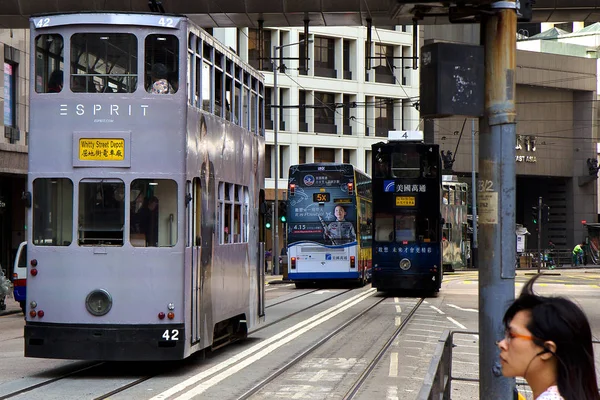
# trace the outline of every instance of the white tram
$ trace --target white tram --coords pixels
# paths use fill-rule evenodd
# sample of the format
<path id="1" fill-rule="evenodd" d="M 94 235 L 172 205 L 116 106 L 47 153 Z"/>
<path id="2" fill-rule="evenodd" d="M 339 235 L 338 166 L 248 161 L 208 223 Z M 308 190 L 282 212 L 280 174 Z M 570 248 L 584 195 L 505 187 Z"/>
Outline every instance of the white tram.
<path id="1" fill-rule="evenodd" d="M 199 350 L 218 346 L 246 336 L 248 329 L 264 320 L 264 276 L 259 248 L 259 200 L 264 190 L 264 77 L 184 16 L 121 13 L 79 13 L 36 16 L 31 19 L 31 94 L 28 191 L 24 196 L 28 204 L 28 259 L 25 340 L 25 356 L 32 357 L 103 360 L 180 360 Z"/>

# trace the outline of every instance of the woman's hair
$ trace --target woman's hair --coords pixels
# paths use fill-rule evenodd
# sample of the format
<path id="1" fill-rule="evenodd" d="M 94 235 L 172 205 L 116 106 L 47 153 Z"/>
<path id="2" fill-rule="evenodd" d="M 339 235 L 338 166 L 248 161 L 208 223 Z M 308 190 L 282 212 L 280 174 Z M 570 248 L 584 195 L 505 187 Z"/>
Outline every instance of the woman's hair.
<path id="1" fill-rule="evenodd" d="M 518 311 L 529 311 L 531 315 L 527 328 L 534 337 L 534 343 L 544 348 L 547 353 L 551 351 L 545 346 L 544 341 L 553 341 L 556 345 L 556 350 L 553 354 L 557 360 L 557 386 L 562 397 L 566 400 L 600 400 L 596 378 L 591 329 L 588 320 L 581 308 L 573 302 L 563 297 L 547 297 L 536 295 L 533 291 L 533 285 L 540 275 L 536 275 L 526 283 L 520 295 L 512 304 L 505 313 L 503 321 L 506 329 Z"/>

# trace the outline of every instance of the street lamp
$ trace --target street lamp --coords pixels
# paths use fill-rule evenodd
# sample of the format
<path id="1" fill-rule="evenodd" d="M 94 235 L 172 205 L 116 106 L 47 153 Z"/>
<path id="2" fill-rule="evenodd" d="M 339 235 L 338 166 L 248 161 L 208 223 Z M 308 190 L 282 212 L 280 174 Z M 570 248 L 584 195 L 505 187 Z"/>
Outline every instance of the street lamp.
<path id="1" fill-rule="evenodd" d="M 274 133 L 275 160 L 274 164 L 275 174 L 274 191 L 275 189 L 274 204 L 274 213 L 273 248 L 275 252 L 278 252 L 279 227 L 278 204 L 278 178 L 279 168 L 278 164 L 279 158 L 278 137 L 279 123 L 279 109 L 278 98 L 277 75 L 278 66 L 277 65 L 277 51 L 283 48 L 304 43 L 307 39 L 303 39 L 298 42 L 273 47 L 272 68 L 273 66 L 273 107 L 275 112 L 274 117 L 274 125 L 273 129 Z M 272 257 L 273 263 L 273 275 L 279 275 L 279 257 Z M 307 43 L 312 43 L 312 40 L 308 40 Z"/>

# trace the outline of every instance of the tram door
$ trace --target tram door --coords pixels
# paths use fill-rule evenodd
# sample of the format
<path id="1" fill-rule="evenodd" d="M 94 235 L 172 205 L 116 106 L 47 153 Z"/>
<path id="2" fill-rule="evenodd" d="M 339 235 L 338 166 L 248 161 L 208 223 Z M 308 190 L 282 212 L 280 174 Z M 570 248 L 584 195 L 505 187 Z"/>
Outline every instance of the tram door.
<path id="1" fill-rule="evenodd" d="M 202 206 L 202 192 L 199 178 L 194 178 L 191 190 L 191 199 L 189 206 L 191 209 L 191 219 L 190 223 L 192 238 L 192 263 L 191 267 L 192 273 L 192 327 L 191 340 L 193 344 L 199 341 L 201 336 L 201 321 L 202 299 L 202 278 L 200 257 L 201 245 L 201 230 Z"/>

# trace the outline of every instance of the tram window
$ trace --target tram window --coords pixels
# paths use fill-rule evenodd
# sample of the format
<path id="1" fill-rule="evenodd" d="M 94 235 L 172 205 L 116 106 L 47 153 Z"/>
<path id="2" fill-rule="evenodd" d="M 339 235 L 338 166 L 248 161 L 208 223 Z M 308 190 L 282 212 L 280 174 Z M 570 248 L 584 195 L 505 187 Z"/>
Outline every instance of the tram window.
<path id="1" fill-rule="evenodd" d="M 235 97 L 234 105 L 235 103 L 234 114 L 234 119 L 238 125 L 243 126 L 240 122 L 240 116 L 241 96 L 241 84 L 238 82 L 236 82 L 235 86 L 234 99 Z"/>
<path id="2" fill-rule="evenodd" d="M 223 92 L 223 87 L 224 83 L 223 78 L 223 73 L 221 69 L 215 67 L 215 90 L 214 95 L 215 101 L 214 114 L 218 116 L 222 116 L 223 100 L 222 102 Z"/>
<path id="3" fill-rule="evenodd" d="M 178 239 L 177 235 L 178 229 L 177 206 L 177 184 L 174 180 L 160 179 L 136 179 L 130 185 L 130 242 L 133 247 L 171 247 L 176 245 Z"/>
<path id="4" fill-rule="evenodd" d="M 376 230 L 375 235 L 376 241 L 381 242 L 392 242 L 393 238 L 394 220 L 392 215 L 388 214 L 376 214 Z"/>
<path id="5" fill-rule="evenodd" d="M 381 153 L 377 153 L 375 156 L 376 165 L 375 168 L 375 177 L 380 178 L 385 178 L 389 177 L 389 154 Z"/>
<path id="6" fill-rule="evenodd" d="M 211 70 L 211 66 L 207 62 L 203 62 L 202 71 L 202 109 L 207 112 L 210 112 L 211 96 L 212 89 Z"/>
<path id="7" fill-rule="evenodd" d="M 62 35 L 52 34 L 50 35 L 40 35 L 36 37 L 35 44 L 36 48 L 35 67 L 35 89 L 37 93 L 57 93 L 62 91 L 64 79 L 64 43 Z"/>
<path id="8" fill-rule="evenodd" d="M 395 242 L 412 241 L 416 240 L 416 215 L 396 215 L 395 228 Z"/>
<path id="9" fill-rule="evenodd" d="M 73 236 L 73 184 L 70 179 L 62 178 L 38 178 L 33 181 L 33 244 L 37 246 L 70 246 Z"/>
<path id="10" fill-rule="evenodd" d="M 247 187 L 243 187 L 243 200 L 242 223 L 242 242 L 248 242 L 248 231 L 249 227 L 248 223 L 249 215 L 249 192 Z"/>
<path id="11" fill-rule="evenodd" d="M 123 33 L 78 33 L 71 36 L 71 78 L 70 83 L 72 92 L 103 93 L 133 93 L 136 88 L 138 71 L 137 67 L 138 53 L 137 39 L 135 35 Z"/>
<path id="12" fill-rule="evenodd" d="M 391 162 L 392 173 L 393 177 L 398 178 L 418 178 L 420 174 L 420 155 L 417 153 L 392 153 Z"/>
<path id="13" fill-rule="evenodd" d="M 178 74 L 179 68 L 179 41 L 175 35 L 152 34 L 147 36 L 145 42 L 145 83 L 146 91 L 150 93 L 161 94 L 172 94 L 178 92 L 179 82 L 179 78 Z"/>
<path id="14" fill-rule="evenodd" d="M 233 115 L 231 111 L 232 97 L 232 91 L 233 79 L 231 75 L 227 73 L 226 77 L 225 92 L 225 118 L 230 121 L 236 122 L 238 121 L 233 120 L 232 117 Z"/>
<path id="15" fill-rule="evenodd" d="M 428 152 L 422 156 L 421 162 L 422 172 L 422 177 L 427 178 L 438 179 L 438 173 L 439 155 L 435 152 Z"/>
<path id="16" fill-rule="evenodd" d="M 259 83 L 259 100 L 258 108 L 259 106 L 258 119 L 258 132 L 261 136 L 263 135 L 264 117 L 263 113 L 264 103 L 264 91 L 263 84 Z"/>
<path id="17" fill-rule="evenodd" d="M 78 227 L 78 242 L 80 246 L 122 246 L 124 239 L 125 201 L 125 189 L 124 184 L 121 180 L 109 179 L 84 179 L 79 184 Z"/>

